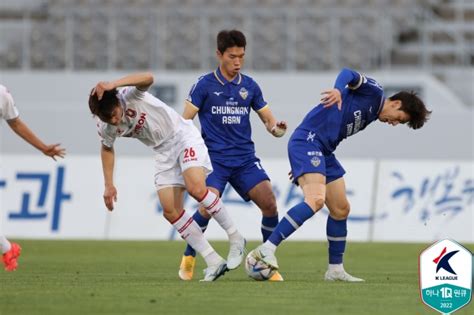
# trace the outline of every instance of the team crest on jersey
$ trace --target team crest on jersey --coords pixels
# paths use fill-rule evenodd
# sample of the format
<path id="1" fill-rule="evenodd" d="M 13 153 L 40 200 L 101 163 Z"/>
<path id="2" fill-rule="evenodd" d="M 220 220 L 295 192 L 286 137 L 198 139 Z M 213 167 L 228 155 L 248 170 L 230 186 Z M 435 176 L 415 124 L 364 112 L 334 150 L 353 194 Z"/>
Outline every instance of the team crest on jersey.
<path id="1" fill-rule="evenodd" d="M 137 116 L 137 112 L 134 109 L 128 108 L 125 113 L 126 115 L 127 116 L 131 118 L 135 118 Z"/>
<path id="2" fill-rule="evenodd" d="M 314 167 L 318 167 L 319 166 L 321 162 L 320 158 L 319 158 L 315 156 L 314 157 L 310 159 L 311 163 Z"/>
<path id="3" fill-rule="evenodd" d="M 243 99 L 245 100 L 246 99 L 248 95 L 248 91 L 243 87 L 239 90 L 239 93 L 242 98 Z"/>

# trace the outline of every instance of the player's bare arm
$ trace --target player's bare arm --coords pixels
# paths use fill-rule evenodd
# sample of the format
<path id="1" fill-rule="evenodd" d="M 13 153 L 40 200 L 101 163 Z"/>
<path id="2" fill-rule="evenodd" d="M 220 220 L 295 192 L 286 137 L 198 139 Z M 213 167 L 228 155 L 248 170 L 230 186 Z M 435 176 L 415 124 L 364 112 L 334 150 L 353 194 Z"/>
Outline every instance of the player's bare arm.
<path id="1" fill-rule="evenodd" d="M 268 132 L 270 132 L 273 136 L 277 137 L 281 137 L 286 133 L 287 127 L 287 123 L 284 121 L 277 121 L 274 116 L 272 112 L 268 106 L 266 106 L 257 112 L 260 118 L 264 124 Z"/>
<path id="2" fill-rule="evenodd" d="M 104 202 L 108 210 L 112 211 L 114 208 L 114 204 L 117 200 L 117 191 L 114 185 L 113 180 L 114 161 L 115 159 L 114 149 L 106 146 L 102 145 L 101 150 L 101 156 L 105 188 L 103 198 L 104 198 Z"/>
<path id="3" fill-rule="evenodd" d="M 338 109 L 341 110 L 342 106 L 342 98 L 341 93 L 338 89 L 334 88 L 332 89 L 323 91 L 321 94 L 322 95 L 321 102 L 325 108 L 332 106 L 336 104 L 337 104 Z"/>
<path id="4" fill-rule="evenodd" d="M 20 118 L 16 118 L 8 121 L 8 123 L 12 130 L 27 142 L 33 146 L 44 154 L 52 158 L 56 161 L 56 157 L 64 158 L 65 154 L 65 149 L 60 147 L 60 144 L 52 144 L 48 145 L 42 142 L 24 122 Z"/>
<path id="5" fill-rule="evenodd" d="M 199 109 L 190 102 L 186 100 L 184 106 L 184 110 L 182 116 L 184 119 L 188 119 L 193 120 L 197 113 L 198 113 Z"/>
<path id="6" fill-rule="evenodd" d="M 106 82 L 108 81 L 102 81 L 98 83 L 92 91 L 90 95 L 97 94 L 99 101 L 102 97 L 104 92 L 112 90 L 119 87 L 126 86 L 134 86 L 138 89 L 143 91 L 147 91 L 149 87 L 153 84 L 154 78 L 152 74 L 148 72 L 138 73 L 129 75 L 114 81 Z"/>

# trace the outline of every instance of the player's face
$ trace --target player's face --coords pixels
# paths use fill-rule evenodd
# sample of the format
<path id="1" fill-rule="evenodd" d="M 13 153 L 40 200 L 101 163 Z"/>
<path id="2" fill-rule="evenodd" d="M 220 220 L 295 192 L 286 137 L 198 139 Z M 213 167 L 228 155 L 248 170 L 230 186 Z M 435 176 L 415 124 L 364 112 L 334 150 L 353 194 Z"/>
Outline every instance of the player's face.
<path id="1" fill-rule="evenodd" d="M 244 64 L 245 48 L 241 47 L 234 46 L 226 49 L 223 54 L 217 51 L 217 55 L 219 59 L 221 71 L 225 77 L 229 78 L 234 78 L 240 71 Z"/>
<path id="2" fill-rule="evenodd" d="M 111 118 L 106 122 L 108 123 L 117 126 L 120 122 L 122 119 L 123 114 L 123 110 L 121 106 L 118 106 L 113 110 Z"/>
<path id="3" fill-rule="evenodd" d="M 410 118 L 408 114 L 401 110 L 400 111 L 401 106 L 401 102 L 399 101 L 391 101 L 386 108 L 384 108 L 380 114 L 378 119 L 382 122 L 387 123 L 393 126 L 395 126 L 399 124 L 404 124 L 408 122 Z"/>

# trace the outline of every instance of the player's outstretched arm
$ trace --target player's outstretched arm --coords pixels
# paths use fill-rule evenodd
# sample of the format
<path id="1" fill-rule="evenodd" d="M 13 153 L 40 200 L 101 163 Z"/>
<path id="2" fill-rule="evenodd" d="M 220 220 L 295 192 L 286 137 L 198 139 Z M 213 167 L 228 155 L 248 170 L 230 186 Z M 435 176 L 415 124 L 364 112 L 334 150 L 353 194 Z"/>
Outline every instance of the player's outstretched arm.
<path id="1" fill-rule="evenodd" d="M 44 154 L 51 157 L 56 161 L 56 157 L 61 157 L 62 159 L 65 155 L 65 149 L 60 147 L 60 144 L 55 144 L 47 145 L 41 141 L 25 123 L 19 118 L 14 118 L 16 119 L 8 120 L 8 123 L 12 130 L 27 142 L 33 146 Z"/>
<path id="2" fill-rule="evenodd" d="M 272 112 L 268 106 L 265 106 L 257 112 L 260 118 L 264 124 L 268 132 L 270 132 L 273 136 L 277 137 L 281 137 L 286 133 L 287 127 L 287 123 L 284 121 L 277 121 L 274 116 Z"/>
<path id="3" fill-rule="evenodd" d="M 126 86 L 134 86 L 138 89 L 144 91 L 148 90 L 148 88 L 154 83 L 154 78 L 152 74 L 148 72 L 143 73 L 139 73 L 131 74 L 117 80 L 111 81 L 110 82 L 104 81 L 98 82 L 94 89 L 92 91 L 90 95 L 97 94 L 99 101 L 102 97 L 104 92 L 112 90 L 119 87 Z"/>
<path id="4" fill-rule="evenodd" d="M 114 185 L 113 180 L 113 176 L 114 164 L 115 158 L 114 149 L 102 145 L 101 150 L 101 156 L 103 172 L 105 188 L 103 198 L 104 198 L 104 202 L 108 210 L 111 211 L 114 209 L 114 204 L 117 200 L 117 191 Z"/>

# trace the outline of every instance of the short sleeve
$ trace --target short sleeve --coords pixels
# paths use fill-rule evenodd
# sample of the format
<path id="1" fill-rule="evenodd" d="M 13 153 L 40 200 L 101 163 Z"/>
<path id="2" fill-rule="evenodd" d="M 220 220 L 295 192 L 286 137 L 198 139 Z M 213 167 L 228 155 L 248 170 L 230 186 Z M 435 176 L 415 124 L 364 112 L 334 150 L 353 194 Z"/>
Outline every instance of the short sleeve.
<path id="1" fill-rule="evenodd" d="M 106 123 L 105 123 L 98 119 L 97 122 L 98 133 L 101 140 L 101 143 L 105 146 L 109 148 L 112 148 L 116 138 L 116 132 L 115 127 Z"/>
<path id="2" fill-rule="evenodd" d="M 206 85 L 203 79 L 205 77 L 200 77 L 196 83 L 192 86 L 190 91 L 186 100 L 198 108 L 201 109 L 205 101 L 207 93 L 206 90 Z"/>
<path id="3" fill-rule="evenodd" d="M 146 91 L 143 91 L 133 86 L 126 86 L 128 87 L 121 88 L 118 92 L 120 96 L 125 102 L 129 102 L 138 100 L 142 100 L 144 98 Z"/>
<path id="4" fill-rule="evenodd" d="M 251 106 L 252 106 L 253 110 L 257 111 L 261 109 L 267 105 L 267 102 L 264 100 L 262 91 L 261 90 L 258 84 L 254 81 L 253 82 L 254 88 L 253 86 L 254 93 Z"/>
<path id="5" fill-rule="evenodd" d="M 16 118 L 20 115 L 14 103 L 13 97 L 12 96 L 8 91 L 7 89 L 2 86 L 0 90 L 0 118 L 3 118 L 8 121 Z"/>

